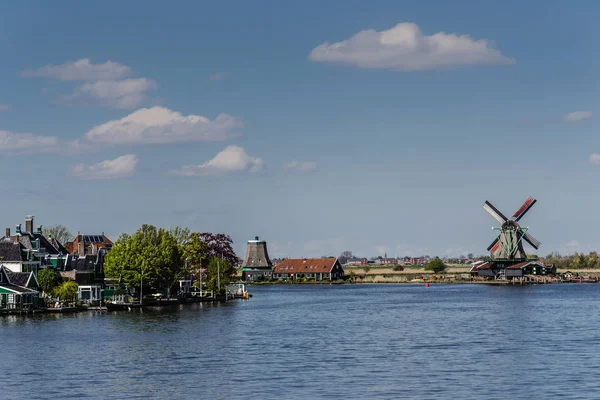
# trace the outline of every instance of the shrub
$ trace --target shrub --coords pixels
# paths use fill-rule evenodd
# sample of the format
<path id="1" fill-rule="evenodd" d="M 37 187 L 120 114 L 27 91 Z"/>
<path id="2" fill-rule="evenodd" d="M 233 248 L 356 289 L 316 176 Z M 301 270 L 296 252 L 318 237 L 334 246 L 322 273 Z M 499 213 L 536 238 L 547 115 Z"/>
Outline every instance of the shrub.
<path id="1" fill-rule="evenodd" d="M 403 271 L 404 269 L 405 268 L 400 265 L 396 265 L 391 269 L 394 271 Z"/>
<path id="2" fill-rule="evenodd" d="M 426 265 L 425 270 L 432 271 L 435 273 L 439 273 L 444 271 L 447 267 L 439 257 L 436 257 Z"/>

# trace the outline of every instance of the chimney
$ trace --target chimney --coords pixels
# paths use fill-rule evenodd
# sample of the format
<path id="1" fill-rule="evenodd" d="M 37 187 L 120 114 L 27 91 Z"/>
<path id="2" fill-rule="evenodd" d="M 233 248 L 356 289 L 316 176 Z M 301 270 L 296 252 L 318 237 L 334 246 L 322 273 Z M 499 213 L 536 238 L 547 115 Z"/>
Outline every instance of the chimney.
<path id="1" fill-rule="evenodd" d="M 79 256 L 85 256 L 85 245 L 82 239 L 78 241 L 78 247 L 77 252 Z"/>
<path id="2" fill-rule="evenodd" d="M 33 233 L 33 219 L 34 217 L 30 215 L 27 215 L 25 218 L 26 227 L 25 228 L 26 232 Z"/>
<path id="3" fill-rule="evenodd" d="M 6 238 L 10 238 L 10 228 L 6 228 L 5 238 L 6 236 Z"/>

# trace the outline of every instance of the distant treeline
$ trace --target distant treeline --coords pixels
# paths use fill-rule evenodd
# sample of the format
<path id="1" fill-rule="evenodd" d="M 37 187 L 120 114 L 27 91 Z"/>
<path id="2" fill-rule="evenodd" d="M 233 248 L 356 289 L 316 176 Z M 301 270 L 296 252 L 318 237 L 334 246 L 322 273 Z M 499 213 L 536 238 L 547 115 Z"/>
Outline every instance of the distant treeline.
<path id="1" fill-rule="evenodd" d="M 600 258 L 597 252 L 593 251 L 587 254 L 583 253 L 576 253 L 568 255 L 562 255 L 558 252 L 554 252 L 545 257 L 544 261 L 547 266 L 553 264 L 560 269 L 600 269 Z"/>

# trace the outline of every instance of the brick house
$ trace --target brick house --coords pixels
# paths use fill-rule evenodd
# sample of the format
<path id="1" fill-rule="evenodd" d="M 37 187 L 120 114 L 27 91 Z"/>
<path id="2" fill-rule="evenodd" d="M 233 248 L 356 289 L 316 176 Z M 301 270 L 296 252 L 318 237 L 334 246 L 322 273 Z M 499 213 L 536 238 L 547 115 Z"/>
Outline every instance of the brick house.
<path id="1" fill-rule="evenodd" d="M 331 281 L 344 278 L 344 270 L 337 258 L 313 258 L 309 259 L 303 258 L 298 259 L 287 259 L 282 261 L 275 266 L 273 272 L 273 278 L 281 280 L 294 280 L 304 278 L 318 280 L 316 281 L 327 280 Z"/>

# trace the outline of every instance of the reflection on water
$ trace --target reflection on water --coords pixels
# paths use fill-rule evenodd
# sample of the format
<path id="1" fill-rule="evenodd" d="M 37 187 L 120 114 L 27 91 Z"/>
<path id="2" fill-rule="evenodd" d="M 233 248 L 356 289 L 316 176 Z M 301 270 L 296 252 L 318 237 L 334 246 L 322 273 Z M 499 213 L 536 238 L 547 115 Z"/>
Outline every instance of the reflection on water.
<path id="1" fill-rule="evenodd" d="M 159 399 L 288 399 L 343 398 L 347 399 L 442 398 L 498 399 L 531 397 L 596 398 L 600 343 L 600 318 L 597 311 L 598 284 L 515 287 L 495 287 L 479 285 L 436 285 L 426 288 L 421 285 L 311 285 L 250 287 L 253 299 L 217 305 L 197 304 L 141 311 L 105 313 L 97 312 L 29 317 L 13 316 L 0 318 L 0 342 L 3 357 L 2 398 L 17 399 L 98 398 Z"/>

